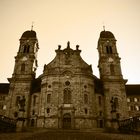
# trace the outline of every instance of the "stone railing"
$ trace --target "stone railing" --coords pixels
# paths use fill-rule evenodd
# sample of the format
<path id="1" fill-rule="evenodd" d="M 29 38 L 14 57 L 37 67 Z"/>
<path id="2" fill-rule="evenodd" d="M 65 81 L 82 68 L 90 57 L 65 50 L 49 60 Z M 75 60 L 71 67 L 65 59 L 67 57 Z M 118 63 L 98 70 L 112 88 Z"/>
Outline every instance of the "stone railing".
<path id="1" fill-rule="evenodd" d="M 4 116 L 0 115 L 0 132 L 12 132 L 16 131 L 16 123 L 18 121 Z"/>
<path id="2" fill-rule="evenodd" d="M 132 132 L 136 133 L 134 132 L 139 133 L 140 133 L 140 116 L 135 116 L 137 117 L 133 117 L 128 119 L 122 120 L 118 122 L 119 126 L 119 130 L 120 132 L 129 133 L 134 133 Z"/>

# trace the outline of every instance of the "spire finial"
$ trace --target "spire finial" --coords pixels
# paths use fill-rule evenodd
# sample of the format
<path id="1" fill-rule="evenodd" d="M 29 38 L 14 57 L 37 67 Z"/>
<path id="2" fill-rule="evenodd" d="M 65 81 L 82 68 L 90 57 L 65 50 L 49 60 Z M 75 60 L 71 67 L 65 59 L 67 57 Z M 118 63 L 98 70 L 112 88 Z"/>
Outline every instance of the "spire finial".
<path id="1" fill-rule="evenodd" d="M 67 48 L 70 48 L 70 41 L 68 41 L 67 44 Z"/>
<path id="2" fill-rule="evenodd" d="M 33 29 L 34 21 L 33 23 L 32 21 L 31 32 Z"/>
<path id="3" fill-rule="evenodd" d="M 105 32 L 105 25 L 103 25 L 103 29 Z"/>
<path id="4" fill-rule="evenodd" d="M 103 23 L 103 31 L 105 31 L 105 25 L 103 21 L 102 25 Z"/>

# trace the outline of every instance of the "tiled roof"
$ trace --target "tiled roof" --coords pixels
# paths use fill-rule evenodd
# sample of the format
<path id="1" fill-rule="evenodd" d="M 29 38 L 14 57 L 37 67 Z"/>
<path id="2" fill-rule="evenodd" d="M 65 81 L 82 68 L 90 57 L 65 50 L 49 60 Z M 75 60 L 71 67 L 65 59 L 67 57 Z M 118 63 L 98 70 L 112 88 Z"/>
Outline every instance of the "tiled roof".
<path id="1" fill-rule="evenodd" d="M 30 31 L 26 31 L 23 33 L 21 38 L 36 38 L 36 32 L 32 30 Z"/>
<path id="2" fill-rule="evenodd" d="M 112 32 L 108 31 L 102 31 L 100 34 L 100 38 L 115 38 Z"/>
<path id="3" fill-rule="evenodd" d="M 140 85 L 126 85 L 126 94 L 129 95 L 140 95 Z"/>

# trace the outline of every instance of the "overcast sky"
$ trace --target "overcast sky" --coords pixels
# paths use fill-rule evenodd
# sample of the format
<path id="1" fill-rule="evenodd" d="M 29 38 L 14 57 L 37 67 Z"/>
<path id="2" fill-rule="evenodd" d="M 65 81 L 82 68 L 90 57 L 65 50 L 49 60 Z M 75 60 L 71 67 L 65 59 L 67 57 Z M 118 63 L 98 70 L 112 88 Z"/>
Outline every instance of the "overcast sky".
<path id="1" fill-rule="evenodd" d="M 27 30 L 31 30 L 31 25 L 34 21 L 34 30 L 36 31 L 39 42 L 38 62 L 39 66 L 37 72 L 37 77 L 42 73 L 44 64 L 48 64 L 55 56 L 55 49 L 57 49 L 59 44 L 62 45 L 63 50 L 66 46 L 68 40 L 71 44 L 71 48 L 75 49 L 77 44 L 80 45 L 81 53 L 82 58 L 89 64 L 92 64 L 93 74 L 99 77 L 99 74 L 97 66 L 98 64 L 98 58 L 97 43 L 100 33 L 103 29 L 103 25 L 105 25 L 105 30 L 108 30 L 112 32 L 117 40 L 117 46 L 119 55 L 121 58 L 121 65 L 124 78 L 127 79 L 129 84 L 140 84 L 140 0 L 0 0 L 0 83 L 8 82 L 7 79 L 11 77 L 13 72 L 15 60 L 14 57 L 16 56 L 19 46 L 19 40 L 23 32 Z"/>

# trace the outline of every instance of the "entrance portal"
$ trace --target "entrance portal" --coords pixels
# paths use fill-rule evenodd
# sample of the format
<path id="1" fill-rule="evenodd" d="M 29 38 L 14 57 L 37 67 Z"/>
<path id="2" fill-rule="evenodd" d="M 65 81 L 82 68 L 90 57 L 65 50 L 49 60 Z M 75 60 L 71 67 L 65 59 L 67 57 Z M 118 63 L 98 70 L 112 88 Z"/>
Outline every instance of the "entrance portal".
<path id="1" fill-rule="evenodd" d="M 65 113 L 67 114 L 64 114 L 63 119 L 63 128 L 66 129 L 70 129 L 71 127 L 71 115 L 69 113 Z"/>

